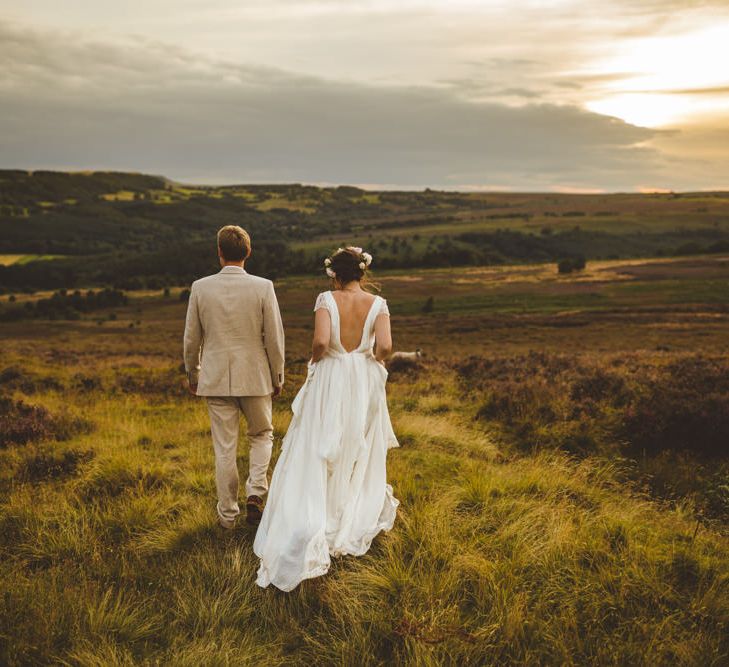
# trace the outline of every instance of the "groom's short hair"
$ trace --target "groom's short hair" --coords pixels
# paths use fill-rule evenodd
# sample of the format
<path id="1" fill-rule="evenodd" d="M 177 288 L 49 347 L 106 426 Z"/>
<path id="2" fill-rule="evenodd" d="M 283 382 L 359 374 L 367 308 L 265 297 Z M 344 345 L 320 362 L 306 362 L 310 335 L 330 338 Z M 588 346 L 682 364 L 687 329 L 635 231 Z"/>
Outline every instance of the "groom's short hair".
<path id="1" fill-rule="evenodd" d="M 218 232 L 217 239 L 218 246 L 221 254 L 226 261 L 243 261 L 249 257 L 251 250 L 251 243 L 249 234 L 240 226 L 232 225 L 223 226 Z"/>

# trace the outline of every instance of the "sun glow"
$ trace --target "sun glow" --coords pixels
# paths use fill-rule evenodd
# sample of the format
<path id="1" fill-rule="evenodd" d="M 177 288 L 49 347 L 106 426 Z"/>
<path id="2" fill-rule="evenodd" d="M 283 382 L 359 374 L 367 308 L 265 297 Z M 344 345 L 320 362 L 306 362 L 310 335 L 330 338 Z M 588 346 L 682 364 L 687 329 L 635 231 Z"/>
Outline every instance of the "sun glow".
<path id="1" fill-rule="evenodd" d="M 700 116 L 729 110 L 729 18 L 722 23 L 688 33 L 678 35 L 630 39 L 619 46 L 616 54 L 600 63 L 588 74 L 607 75 L 616 72 L 634 72 L 602 86 L 601 95 L 586 104 L 587 108 L 598 113 L 615 116 L 634 124 L 652 127 L 666 126 Z"/>

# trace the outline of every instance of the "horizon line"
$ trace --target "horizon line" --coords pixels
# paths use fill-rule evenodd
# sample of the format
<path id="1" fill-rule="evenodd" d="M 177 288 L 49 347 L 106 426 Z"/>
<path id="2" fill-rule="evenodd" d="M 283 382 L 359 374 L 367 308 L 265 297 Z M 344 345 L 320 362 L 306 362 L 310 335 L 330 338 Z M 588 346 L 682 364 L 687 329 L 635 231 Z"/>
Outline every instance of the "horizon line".
<path id="1" fill-rule="evenodd" d="M 659 186 L 634 185 L 632 189 L 610 189 L 594 187 L 562 185 L 556 185 L 544 190 L 534 190 L 502 184 L 494 185 L 478 184 L 460 184 L 455 186 L 431 185 L 409 185 L 385 183 L 339 183 L 327 181 L 280 181 L 262 180 L 240 181 L 214 181 L 179 179 L 171 178 L 163 174 L 134 170 L 100 168 L 72 169 L 0 167 L 0 172 L 23 172 L 30 175 L 39 172 L 64 174 L 89 175 L 100 173 L 148 176 L 161 179 L 173 185 L 206 188 L 227 188 L 251 186 L 286 186 L 315 187 L 321 189 L 333 189 L 341 187 L 351 187 L 370 192 L 441 192 L 471 194 L 558 194 L 592 196 L 598 195 L 673 194 L 690 194 L 729 193 L 729 185 L 688 190 L 680 190 Z"/>

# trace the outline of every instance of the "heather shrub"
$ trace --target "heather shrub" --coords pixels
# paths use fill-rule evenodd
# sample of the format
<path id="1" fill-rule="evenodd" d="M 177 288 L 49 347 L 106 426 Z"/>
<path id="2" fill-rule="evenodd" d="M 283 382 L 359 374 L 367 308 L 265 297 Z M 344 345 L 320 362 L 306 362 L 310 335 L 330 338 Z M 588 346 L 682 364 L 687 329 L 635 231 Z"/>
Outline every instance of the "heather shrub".
<path id="1" fill-rule="evenodd" d="M 729 453 L 729 363 L 725 360 L 692 357 L 678 360 L 659 371 L 656 381 L 640 383 L 624 413 L 621 434 L 630 445 L 634 452 L 644 451 L 653 454 L 663 450 L 680 450 L 687 449 L 702 455 L 720 457 Z"/>
<path id="2" fill-rule="evenodd" d="M 103 385 L 101 379 L 95 375 L 88 375 L 81 373 L 77 373 L 73 376 L 72 383 L 73 388 L 81 392 L 88 392 L 101 389 Z"/>
<path id="3" fill-rule="evenodd" d="M 128 369 L 120 372 L 116 377 L 116 389 L 122 393 L 151 395 L 158 394 L 169 396 L 186 396 L 187 392 L 181 375 L 174 367 L 165 369 Z"/>
<path id="4" fill-rule="evenodd" d="M 576 452 L 592 453 L 612 449 L 631 455 L 654 454 L 664 450 L 687 450 L 700 456 L 717 457 L 726 455 L 729 447 L 729 362 L 723 359 L 692 356 L 678 358 L 664 366 L 634 357 L 595 361 L 564 355 L 531 354 L 491 359 L 472 357 L 456 366 L 462 380 L 482 392 L 482 402 L 477 413 L 478 418 L 498 423 L 514 433 L 533 436 L 533 441 L 519 441 L 519 447 L 530 449 L 535 446 L 550 445 Z"/>
<path id="5" fill-rule="evenodd" d="M 635 355 L 599 359 L 537 353 L 492 359 L 472 357 L 455 366 L 463 382 L 481 393 L 476 418 L 501 431 L 506 440 L 519 450 L 558 449 L 581 456 L 596 454 L 612 457 L 628 457 L 640 463 L 634 471 L 654 494 L 667 499 L 690 499 L 699 513 L 715 517 L 729 517 L 729 467 L 726 462 L 729 445 L 729 364 L 726 359 L 691 355 L 676 357 L 667 364 Z"/>
<path id="6" fill-rule="evenodd" d="M 43 407 L 29 405 L 21 401 L 14 401 L 3 396 L 0 400 L 0 446 L 6 446 L 10 444 L 23 444 L 51 437 L 53 419 L 48 410 Z"/>
<path id="7" fill-rule="evenodd" d="M 611 372 L 581 365 L 577 359 L 564 355 L 553 355 L 532 352 L 527 355 L 489 359 L 472 357 L 456 367 L 460 375 L 468 385 L 482 392 L 482 401 L 476 415 L 478 419 L 497 423 L 511 435 L 514 443 L 520 449 L 529 450 L 542 447 L 559 448 L 575 453 L 585 454 L 614 449 L 615 445 L 606 422 L 615 422 L 615 416 L 611 401 L 618 396 L 622 402 L 625 391 L 624 383 Z"/>
<path id="8" fill-rule="evenodd" d="M 425 369 L 424 363 L 420 360 L 401 359 L 397 357 L 388 361 L 387 368 L 389 375 L 393 380 L 396 376 L 400 379 L 414 379 L 420 377 Z"/>
<path id="9" fill-rule="evenodd" d="M 94 455 L 93 451 L 85 451 L 74 449 L 59 451 L 46 447 L 39 449 L 23 460 L 17 472 L 17 477 L 23 481 L 37 481 L 66 478 L 78 474 L 82 465 L 92 459 Z"/>
<path id="10" fill-rule="evenodd" d="M 18 390 L 26 394 L 33 394 L 39 392 L 51 390 L 63 390 L 63 385 L 58 379 L 51 376 L 42 376 L 25 370 L 17 366 L 9 366 L 0 371 L 0 388 L 7 391 L 12 390 Z"/>
<path id="11" fill-rule="evenodd" d="M 596 402 L 608 400 L 615 405 L 623 405 L 629 400 L 630 396 L 626 378 L 615 372 L 608 371 L 599 367 L 581 368 L 581 372 L 572 382 L 570 388 L 570 398 L 578 403 L 591 401 Z"/>
<path id="12" fill-rule="evenodd" d="M 89 433 L 92 429 L 92 422 L 69 415 L 54 415 L 44 407 L 27 404 L 21 400 L 16 400 L 6 397 L 0 397 L 0 447 L 5 447 L 11 444 L 24 444 L 49 439 L 66 440 L 80 433 Z"/>

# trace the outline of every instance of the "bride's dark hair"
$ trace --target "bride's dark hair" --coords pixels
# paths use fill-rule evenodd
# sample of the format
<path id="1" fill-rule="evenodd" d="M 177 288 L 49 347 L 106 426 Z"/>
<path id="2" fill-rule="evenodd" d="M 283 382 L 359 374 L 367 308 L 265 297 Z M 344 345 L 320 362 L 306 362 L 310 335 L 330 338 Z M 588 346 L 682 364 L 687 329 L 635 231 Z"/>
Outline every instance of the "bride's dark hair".
<path id="1" fill-rule="evenodd" d="M 336 275 L 331 279 L 337 284 L 342 285 L 354 281 L 360 282 L 361 287 L 368 291 L 380 291 L 380 286 L 369 279 L 369 269 L 365 264 L 365 268 L 360 268 L 363 261 L 361 253 L 351 247 L 346 247 L 334 253 L 331 257 L 331 263 L 329 267 Z"/>
<path id="2" fill-rule="evenodd" d="M 336 280 L 343 284 L 356 280 L 361 281 L 365 274 L 366 269 L 361 269 L 359 265 L 361 261 L 360 255 L 350 248 L 346 248 L 331 257 L 331 268 L 336 275 Z"/>

